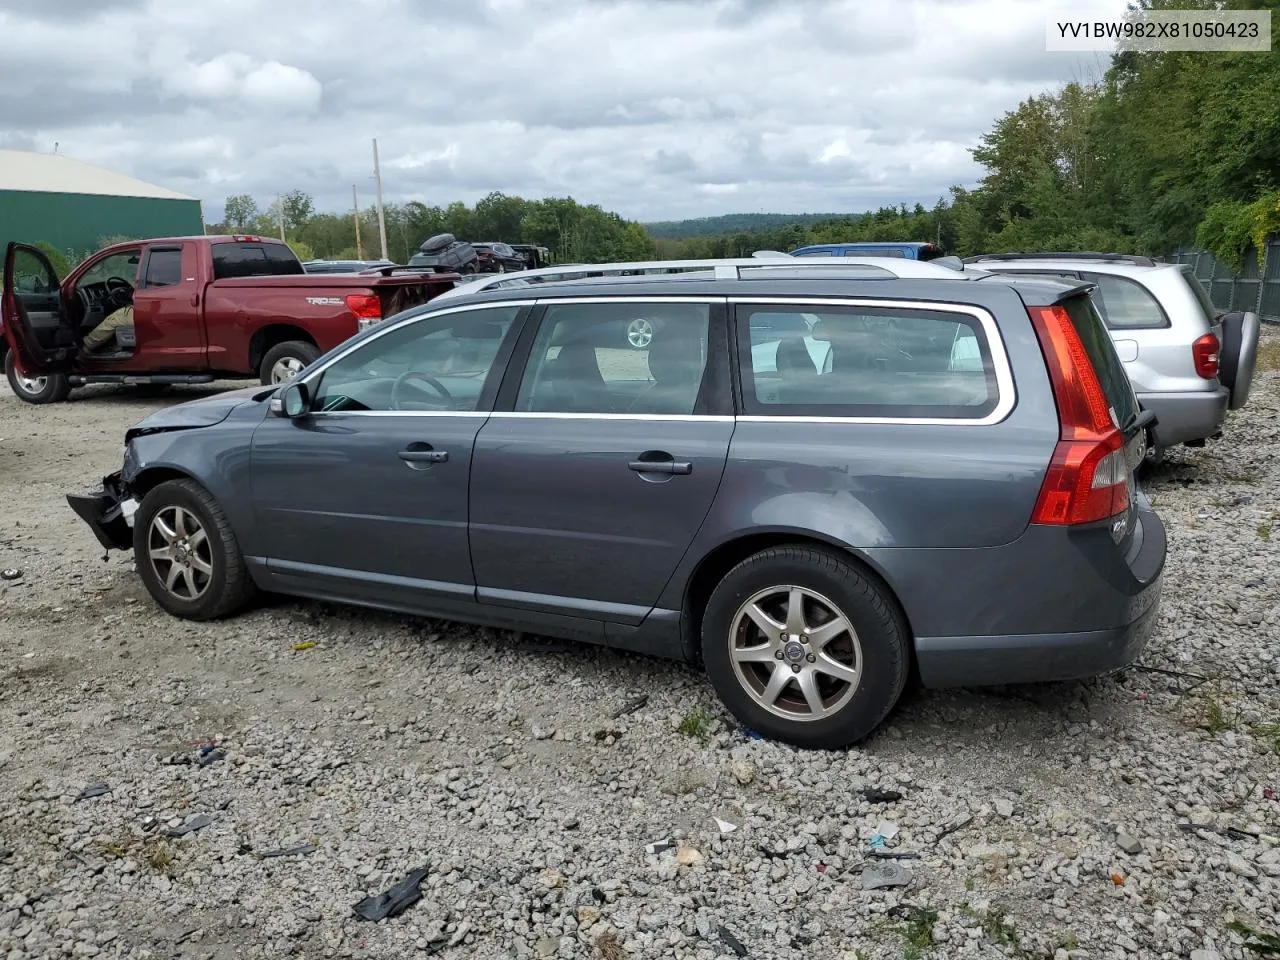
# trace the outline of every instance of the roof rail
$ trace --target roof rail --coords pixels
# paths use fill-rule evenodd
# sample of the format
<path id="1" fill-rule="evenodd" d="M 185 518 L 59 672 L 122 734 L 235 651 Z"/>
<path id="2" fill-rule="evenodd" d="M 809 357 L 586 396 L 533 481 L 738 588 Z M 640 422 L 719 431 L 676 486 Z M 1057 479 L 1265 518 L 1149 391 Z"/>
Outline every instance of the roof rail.
<path id="1" fill-rule="evenodd" d="M 496 275 L 483 281 L 485 287 L 501 286 L 503 281 L 518 279 L 541 282 L 608 276 L 632 276 L 646 274 L 669 274 L 690 271 L 712 272 L 717 280 L 740 280 L 758 277 L 767 272 L 784 271 L 788 273 L 819 271 L 847 273 L 852 277 L 963 279 L 963 265 L 878 257 L 815 257 L 795 258 L 784 254 L 776 257 L 761 255 L 745 258 L 627 262 L 552 266 Z"/>
<path id="2" fill-rule="evenodd" d="M 990 261 L 1011 261 L 1032 259 L 1037 260 L 1059 259 L 1076 260 L 1089 260 L 1111 262 L 1122 262 L 1140 266 L 1155 266 L 1158 262 L 1147 256 L 1101 252 L 1077 251 L 1056 251 L 1054 252 L 1014 252 L 973 256 L 964 259 L 964 263 L 978 263 Z"/>

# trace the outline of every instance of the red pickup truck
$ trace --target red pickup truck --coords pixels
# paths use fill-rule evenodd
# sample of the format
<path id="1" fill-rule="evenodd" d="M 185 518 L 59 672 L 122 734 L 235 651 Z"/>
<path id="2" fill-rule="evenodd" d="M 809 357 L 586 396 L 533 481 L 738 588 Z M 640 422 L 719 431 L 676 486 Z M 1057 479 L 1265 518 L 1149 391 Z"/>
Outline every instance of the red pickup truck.
<path id="1" fill-rule="evenodd" d="M 0 320 L 9 349 L 5 353 L 6 376 L 17 397 L 34 404 L 63 401 L 72 387 L 92 383 L 159 385 L 257 377 L 264 385 L 287 380 L 320 355 L 378 320 L 427 301 L 454 286 L 457 275 L 387 267 L 349 275 L 307 275 L 294 252 L 281 240 L 239 235 L 170 238 L 120 243 L 96 252 L 60 281 L 48 259 L 35 247 L 10 242 L 5 255 Z M 133 326 L 116 329 L 114 340 L 91 352 L 82 349 L 83 336 L 120 307 L 133 306 Z"/>

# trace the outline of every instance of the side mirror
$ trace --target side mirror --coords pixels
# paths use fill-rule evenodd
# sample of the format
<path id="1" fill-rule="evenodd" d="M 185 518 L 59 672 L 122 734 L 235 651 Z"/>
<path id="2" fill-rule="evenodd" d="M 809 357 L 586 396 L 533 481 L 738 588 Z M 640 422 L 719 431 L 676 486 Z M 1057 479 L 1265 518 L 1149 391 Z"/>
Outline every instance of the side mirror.
<path id="1" fill-rule="evenodd" d="M 280 416 L 292 419 L 306 415 L 310 410 L 311 397 L 308 385 L 303 382 L 294 381 L 287 384 L 271 402 L 272 412 Z"/>

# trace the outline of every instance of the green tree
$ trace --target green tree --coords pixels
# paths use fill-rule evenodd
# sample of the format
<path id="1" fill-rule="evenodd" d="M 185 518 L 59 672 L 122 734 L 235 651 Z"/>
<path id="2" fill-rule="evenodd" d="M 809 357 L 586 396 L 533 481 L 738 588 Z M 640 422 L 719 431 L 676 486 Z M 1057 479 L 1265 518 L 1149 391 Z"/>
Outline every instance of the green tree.
<path id="1" fill-rule="evenodd" d="M 241 194 L 227 197 L 225 203 L 224 222 L 229 226 L 241 232 L 247 231 L 254 222 L 259 214 L 256 202 L 252 196 L 247 194 Z"/>
<path id="2" fill-rule="evenodd" d="M 312 197 L 303 191 L 294 189 L 283 194 L 279 201 L 287 233 L 295 232 L 305 225 L 314 212 L 314 203 Z"/>

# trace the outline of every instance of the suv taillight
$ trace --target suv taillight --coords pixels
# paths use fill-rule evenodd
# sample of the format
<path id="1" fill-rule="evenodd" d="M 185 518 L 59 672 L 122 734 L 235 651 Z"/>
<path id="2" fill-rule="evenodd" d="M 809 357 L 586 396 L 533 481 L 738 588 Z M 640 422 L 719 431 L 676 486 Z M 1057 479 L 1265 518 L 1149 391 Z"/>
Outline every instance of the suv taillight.
<path id="1" fill-rule="evenodd" d="M 345 297 L 346 305 L 357 319 L 358 330 L 363 330 L 376 323 L 382 319 L 382 308 L 380 298 L 375 294 L 350 294 Z"/>
<path id="2" fill-rule="evenodd" d="M 1112 417 L 1107 399 L 1085 348 L 1066 309 L 1061 306 L 1031 308 L 1029 312 L 1046 361 L 1059 416 L 1060 439 L 1055 448 L 1032 515 L 1031 523 L 1055 525 L 1076 525 L 1105 520 L 1124 512 L 1129 506 L 1128 471 L 1122 434 Z"/>
<path id="3" fill-rule="evenodd" d="M 1199 376 L 1205 379 L 1212 379 L 1218 376 L 1220 365 L 1220 344 L 1216 335 L 1211 332 L 1196 339 L 1192 345 L 1193 359 L 1196 372 Z"/>

